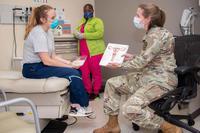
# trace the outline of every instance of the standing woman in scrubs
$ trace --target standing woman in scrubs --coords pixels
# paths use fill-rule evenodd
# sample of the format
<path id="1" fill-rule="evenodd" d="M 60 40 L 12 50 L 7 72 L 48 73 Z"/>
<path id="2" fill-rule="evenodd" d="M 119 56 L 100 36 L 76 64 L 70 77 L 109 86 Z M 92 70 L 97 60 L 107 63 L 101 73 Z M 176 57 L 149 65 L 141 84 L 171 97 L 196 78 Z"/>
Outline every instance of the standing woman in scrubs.
<path id="1" fill-rule="evenodd" d="M 90 98 L 90 99 L 94 99 L 99 96 L 99 92 L 101 88 L 102 83 L 102 79 L 101 68 L 99 65 L 99 63 L 101 59 L 105 49 L 105 44 L 103 39 L 104 33 L 104 25 L 101 19 L 93 16 L 94 11 L 93 6 L 90 4 L 86 4 L 83 9 L 84 13 L 84 15 L 76 29 L 74 34 L 77 39 L 79 39 L 79 52 L 80 56 L 87 56 L 86 61 L 83 66 L 82 65 L 80 69 L 82 72 L 82 78 L 87 92 Z M 92 93 L 92 87 L 94 91 Z M 92 75 L 92 81 L 91 79 L 90 75 L 91 77 Z"/>

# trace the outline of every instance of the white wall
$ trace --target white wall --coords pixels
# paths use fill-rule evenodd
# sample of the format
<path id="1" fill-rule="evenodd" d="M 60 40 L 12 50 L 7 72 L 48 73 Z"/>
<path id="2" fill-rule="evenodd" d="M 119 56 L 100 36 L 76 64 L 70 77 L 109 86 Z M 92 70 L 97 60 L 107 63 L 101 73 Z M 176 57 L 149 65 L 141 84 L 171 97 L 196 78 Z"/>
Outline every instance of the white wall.
<path id="1" fill-rule="evenodd" d="M 82 16 L 83 12 L 83 7 L 86 3 L 90 3 L 94 5 L 94 0 L 48 0 L 48 2 L 47 4 L 52 6 L 55 7 L 64 8 L 65 10 L 65 18 L 70 21 L 72 25 L 72 29 L 74 28 Z M 0 70 L 7 70 L 11 69 L 12 47 L 13 48 L 13 31 L 12 25 L 1 25 L 0 23 L 0 54 L 1 52 L 0 59 Z M 16 26 L 16 30 L 17 50 L 17 54 L 18 56 L 22 56 L 23 46 L 24 41 L 23 39 L 25 27 L 25 25 L 18 25 Z M 0 4 L 8 4 L 12 5 L 16 4 L 17 5 L 34 6 L 38 6 L 39 4 L 36 5 L 33 1 L 34 0 L 0 0 Z"/>

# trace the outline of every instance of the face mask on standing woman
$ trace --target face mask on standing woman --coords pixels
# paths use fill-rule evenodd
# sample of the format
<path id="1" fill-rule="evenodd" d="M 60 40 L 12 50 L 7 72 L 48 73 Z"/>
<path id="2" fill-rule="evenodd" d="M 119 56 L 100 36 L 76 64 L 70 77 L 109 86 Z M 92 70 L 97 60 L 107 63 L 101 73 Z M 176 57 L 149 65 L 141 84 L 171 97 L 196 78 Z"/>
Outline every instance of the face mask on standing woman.
<path id="1" fill-rule="evenodd" d="M 84 18 L 87 19 L 94 17 L 93 16 L 93 12 L 85 12 L 84 14 Z"/>

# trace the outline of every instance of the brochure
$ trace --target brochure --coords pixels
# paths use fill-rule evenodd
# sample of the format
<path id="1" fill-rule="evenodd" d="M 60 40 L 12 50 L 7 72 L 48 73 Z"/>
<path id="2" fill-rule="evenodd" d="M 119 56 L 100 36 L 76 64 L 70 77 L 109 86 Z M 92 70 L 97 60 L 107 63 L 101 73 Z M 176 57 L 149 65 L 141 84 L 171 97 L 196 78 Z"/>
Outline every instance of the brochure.
<path id="1" fill-rule="evenodd" d="M 114 43 L 109 43 L 107 46 L 107 47 L 100 62 L 101 67 L 102 66 L 105 66 L 109 64 L 107 63 L 116 63 L 120 64 L 123 63 L 124 57 L 123 55 L 126 54 L 128 49 L 129 45 L 118 44 Z"/>
<path id="2" fill-rule="evenodd" d="M 74 58 L 72 62 L 73 65 L 77 66 L 81 66 L 85 63 L 87 56 L 78 56 Z"/>

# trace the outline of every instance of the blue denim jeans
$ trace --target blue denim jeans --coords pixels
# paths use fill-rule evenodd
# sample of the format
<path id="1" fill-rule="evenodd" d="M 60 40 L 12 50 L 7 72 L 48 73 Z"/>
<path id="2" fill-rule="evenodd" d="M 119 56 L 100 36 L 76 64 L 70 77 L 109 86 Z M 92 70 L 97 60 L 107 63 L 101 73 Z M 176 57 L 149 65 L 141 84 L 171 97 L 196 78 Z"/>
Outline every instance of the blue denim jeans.
<path id="1" fill-rule="evenodd" d="M 69 88 L 70 96 L 70 102 L 73 104 L 78 104 L 83 107 L 87 107 L 89 104 L 89 99 L 84 86 L 83 82 L 81 78 L 81 74 L 78 70 L 71 68 L 57 67 L 47 66 L 42 63 L 27 63 L 23 65 L 22 75 L 27 78 L 37 79 L 53 77 L 65 78 L 69 80 L 70 82 Z"/>

